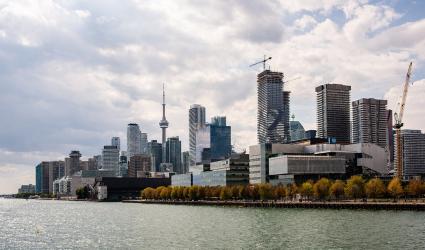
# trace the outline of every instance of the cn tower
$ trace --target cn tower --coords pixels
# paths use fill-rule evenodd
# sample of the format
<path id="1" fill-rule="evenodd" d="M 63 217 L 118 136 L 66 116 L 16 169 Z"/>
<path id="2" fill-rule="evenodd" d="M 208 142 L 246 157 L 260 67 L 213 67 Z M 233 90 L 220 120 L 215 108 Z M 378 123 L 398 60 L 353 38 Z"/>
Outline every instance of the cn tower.
<path id="1" fill-rule="evenodd" d="M 166 107 L 165 100 L 165 87 L 163 83 L 163 104 L 162 102 L 163 110 L 163 115 L 161 120 L 159 123 L 159 125 L 162 130 L 162 163 L 166 163 L 166 129 L 167 129 L 169 124 L 167 120 L 166 121 L 165 110 L 165 105 Z"/>

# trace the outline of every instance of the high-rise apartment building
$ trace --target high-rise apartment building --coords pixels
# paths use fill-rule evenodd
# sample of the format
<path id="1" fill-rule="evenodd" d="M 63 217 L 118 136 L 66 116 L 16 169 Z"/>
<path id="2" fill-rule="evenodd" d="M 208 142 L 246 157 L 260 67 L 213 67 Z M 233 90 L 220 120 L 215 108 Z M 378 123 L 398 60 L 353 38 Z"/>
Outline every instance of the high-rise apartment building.
<path id="1" fill-rule="evenodd" d="M 81 153 L 78 151 L 77 150 L 73 150 L 69 155 L 69 157 L 65 158 L 65 170 L 66 176 L 71 176 L 75 173 L 81 170 L 82 170 L 81 164 L 80 163 Z"/>
<path id="2" fill-rule="evenodd" d="M 63 178 L 61 177 L 65 176 L 65 162 L 63 161 L 50 161 L 49 164 L 48 168 L 49 176 L 49 193 L 53 193 L 53 182 L 58 179 Z"/>
<path id="3" fill-rule="evenodd" d="M 148 141 L 148 137 L 147 133 L 141 133 L 141 150 L 142 154 L 147 154 L 147 147 Z"/>
<path id="4" fill-rule="evenodd" d="M 206 114 L 205 107 L 202 106 L 197 104 L 192 104 L 189 110 L 189 157 L 190 161 L 189 162 L 191 166 L 195 165 L 196 163 L 196 131 L 200 128 L 204 127 L 206 123 Z"/>
<path id="5" fill-rule="evenodd" d="M 127 149 L 128 157 L 130 157 L 137 154 L 141 154 L 142 153 L 141 142 L 141 132 L 139 127 L 138 124 L 133 123 L 129 123 L 127 129 Z"/>
<path id="6" fill-rule="evenodd" d="M 137 174 L 137 172 L 150 172 L 151 170 L 151 157 L 148 155 L 135 155 L 131 157 L 128 164 L 128 177 L 138 177 Z"/>
<path id="7" fill-rule="evenodd" d="M 301 140 L 306 139 L 306 132 L 302 124 L 298 121 L 290 121 L 290 135 L 291 141 L 297 141 Z"/>
<path id="8" fill-rule="evenodd" d="M 350 94 L 351 86 L 336 84 L 326 84 L 316 87 L 317 99 L 317 138 L 332 138 L 332 141 L 336 139 L 336 143 L 350 143 Z"/>
<path id="9" fill-rule="evenodd" d="M 420 131 L 422 130 L 409 130 L 401 130 L 401 137 L 402 153 L 403 157 L 402 161 L 403 171 L 403 176 L 406 178 L 410 178 L 414 176 L 425 176 L 425 134 Z M 395 152 L 395 159 L 394 166 L 396 166 L 399 160 L 397 156 L 397 152 Z M 395 151 L 397 151 L 397 144 L 395 147 Z"/>
<path id="10" fill-rule="evenodd" d="M 171 163 L 173 166 L 173 172 L 178 173 L 176 174 L 181 174 L 183 173 L 181 157 L 181 142 L 178 136 L 174 137 L 171 137 L 167 139 L 166 146 L 166 161 L 167 163 Z"/>
<path id="11" fill-rule="evenodd" d="M 385 148 L 387 144 L 387 135 L 388 131 L 387 122 L 387 101 L 370 98 L 363 98 L 352 102 L 352 111 L 353 117 L 352 136 L 353 134 L 352 141 L 354 143 L 373 143 Z"/>
<path id="12" fill-rule="evenodd" d="M 111 141 L 111 145 L 114 146 L 115 146 L 119 149 L 117 150 L 120 150 L 120 138 L 118 137 L 112 137 Z"/>
<path id="13" fill-rule="evenodd" d="M 58 179 L 62 178 L 65 174 L 65 165 L 64 161 L 55 161 L 47 162 L 49 161 L 44 161 L 42 162 L 36 166 L 35 170 L 36 174 L 36 193 L 53 193 L 53 182 L 57 179 Z"/>
<path id="14" fill-rule="evenodd" d="M 289 142 L 289 92 L 283 92 L 283 73 L 279 72 L 274 72 L 269 70 L 265 70 L 257 76 L 258 113 L 257 114 L 257 135 L 259 143 L 280 143 Z"/>
<path id="15" fill-rule="evenodd" d="M 119 158 L 120 154 L 119 150 L 117 146 L 105 145 L 102 151 L 102 170 L 106 170 L 115 171 L 115 172 L 118 177 L 119 173 Z"/>

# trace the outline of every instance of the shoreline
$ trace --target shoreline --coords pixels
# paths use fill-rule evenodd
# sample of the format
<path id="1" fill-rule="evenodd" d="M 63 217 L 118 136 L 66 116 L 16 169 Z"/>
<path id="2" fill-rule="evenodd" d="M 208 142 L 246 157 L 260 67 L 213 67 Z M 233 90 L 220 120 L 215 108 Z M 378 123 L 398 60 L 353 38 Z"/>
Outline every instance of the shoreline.
<path id="1" fill-rule="evenodd" d="M 417 211 L 425 211 L 425 203 L 407 202 L 383 202 L 377 201 L 367 202 L 357 201 L 359 202 L 349 201 L 328 201 L 324 202 L 316 201 L 292 202 L 286 201 L 237 201 L 239 200 L 231 201 L 214 201 L 202 200 L 194 201 L 172 200 L 124 200 L 120 202 L 126 203 L 149 204 L 176 205 L 206 206 L 217 206 L 240 207 L 249 207 L 272 208 L 291 208 L 328 209 L 356 209 L 379 210 L 394 210 Z"/>

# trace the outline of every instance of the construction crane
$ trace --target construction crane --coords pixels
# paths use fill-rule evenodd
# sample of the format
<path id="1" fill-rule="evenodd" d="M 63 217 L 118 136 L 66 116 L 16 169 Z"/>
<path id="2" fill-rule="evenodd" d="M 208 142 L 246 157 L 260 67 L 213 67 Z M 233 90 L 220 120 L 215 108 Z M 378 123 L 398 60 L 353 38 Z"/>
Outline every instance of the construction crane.
<path id="1" fill-rule="evenodd" d="M 401 137 L 401 129 L 403 126 L 403 118 L 405 107 L 406 100 L 408 91 L 411 73 L 412 67 L 412 62 L 410 62 L 403 87 L 403 90 L 401 102 L 399 104 L 399 111 L 394 113 L 395 124 L 394 127 L 396 131 L 396 138 L 397 156 L 396 154 L 397 160 L 396 165 L 397 173 L 397 177 L 401 179 L 403 179 L 403 147 Z"/>
<path id="2" fill-rule="evenodd" d="M 261 63 L 263 64 L 263 69 L 264 71 L 266 67 L 265 66 L 265 65 L 267 61 L 272 59 L 272 57 L 270 57 L 266 58 L 266 55 L 264 55 L 264 59 L 255 63 L 250 65 L 249 67 L 251 67 L 257 65 Z"/>

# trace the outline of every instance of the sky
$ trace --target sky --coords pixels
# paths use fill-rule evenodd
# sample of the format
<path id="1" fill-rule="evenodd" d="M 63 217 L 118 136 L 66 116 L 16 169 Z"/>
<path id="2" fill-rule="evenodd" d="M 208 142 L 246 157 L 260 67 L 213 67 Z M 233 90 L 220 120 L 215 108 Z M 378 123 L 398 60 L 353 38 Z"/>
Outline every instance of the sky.
<path id="1" fill-rule="evenodd" d="M 148 140 L 160 139 L 161 99 L 162 83 L 166 85 L 167 118 L 170 124 L 168 136 L 180 136 L 185 151 L 188 147 L 188 110 L 191 104 L 200 104 L 206 107 L 208 119 L 216 115 L 226 115 L 228 123 L 232 126 L 232 142 L 238 151 L 256 143 L 256 77 L 262 66 L 248 67 L 265 56 L 271 56 L 270 69 L 283 72 L 286 80 L 298 78 L 285 84 L 284 89 L 291 91 L 291 111 L 306 129 L 316 129 L 315 87 L 326 82 L 352 85 L 351 100 L 367 97 L 388 99 L 388 108 L 396 109 L 409 61 L 414 63 L 413 74 L 405 111 L 405 128 L 425 130 L 425 1 L 309 0 L 288 1 L 282 0 L 258 1 L 234 0 L 180 0 L 124 1 L 96 0 L 86 1 L 52 0 L 0 0 L 0 193 L 15 193 L 21 184 L 35 183 L 35 165 L 44 160 L 61 160 L 72 150 L 80 150 L 84 159 L 100 153 L 103 145 L 108 145 L 112 136 L 121 136 L 122 148 L 126 148 L 126 125 L 132 122 L 138 123 L 142 131 L 148 133 Z"/>

